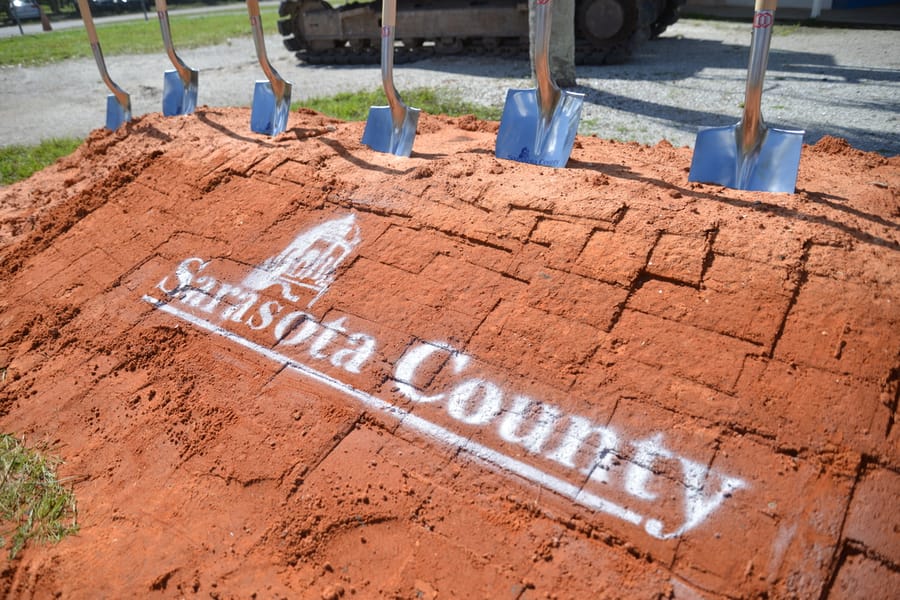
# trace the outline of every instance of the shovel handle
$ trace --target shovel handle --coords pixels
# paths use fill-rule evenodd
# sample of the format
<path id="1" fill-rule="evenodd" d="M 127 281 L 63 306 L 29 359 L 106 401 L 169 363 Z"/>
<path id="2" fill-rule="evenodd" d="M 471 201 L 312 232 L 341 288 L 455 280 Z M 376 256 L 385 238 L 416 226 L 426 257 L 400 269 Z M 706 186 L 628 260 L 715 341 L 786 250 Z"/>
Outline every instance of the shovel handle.
<path id="1" fill-rule="evenodd" d="M 396 0 L 383 0 L 382 7 L 381 30 L 381 68 L 383 88 L 389 104 L 394 129 L 399 130 L 402 126 L 408 110 L 396 89 L 393 79 L 394 49 L 396 18 Z"/>
<path id="2" fill-rule="evenodd" d="M 381 23 L 382 27 L 389 27 L 394 28 L 396 25 L 396 12 L 397 4 L 396 0 L 383 0 L 382 7 L 382 16 Z"/>
<path id="3" fill-rule="evenodd" d="M 102 52 L 89 5 L 87 0 L 77 0 L 82 19 L 85 26 L 92 51 L 103 81 L 114 95 L 121 106 L 130 110 L 130 96 L 116 84 L 111 78 L 108 72 Z"/>
<path id="4" fill-rule="evenodd" d="M 99 45 L 99 42 L 89 5 L 87 0 L 78 0 L 79 10 L 86 29 L 89 41 L 92 46 Z"/>
<path id="5" fill-rule="evenodd" d="M 259 0 L 247 0 L 247 4 L 254 42 L 259 63 L 264 73 L 271 84 L 274 95 L 280 100 L 284 98 L 286 89 L 285 81 L 277 72 L 271 64 L 268 59 L 265 46 L 265 40 L 262 28 L 259 4 Z"/>
<path id="6" fill-rule="evenodd" d="M 549 50 L 552 20 L 552 0 L 535 0 L 535 37 L 534 66 L 537 85 L 537 93 L 539 109 L 543 118 L 549 121 L 561 95 L 561 91 L 552 78 L 549 66 Z"/>
<path id="7" fill-rule="evenodd" d="M 755 7 L 743 115 L 741 126 L 741 136 L 740 143 L 743 154 L 750 154 L 761 142 L 765 127 L 761 112 L 761 99 L 774 21 L 774 13 L 778 0 L 756 0 Z"/>

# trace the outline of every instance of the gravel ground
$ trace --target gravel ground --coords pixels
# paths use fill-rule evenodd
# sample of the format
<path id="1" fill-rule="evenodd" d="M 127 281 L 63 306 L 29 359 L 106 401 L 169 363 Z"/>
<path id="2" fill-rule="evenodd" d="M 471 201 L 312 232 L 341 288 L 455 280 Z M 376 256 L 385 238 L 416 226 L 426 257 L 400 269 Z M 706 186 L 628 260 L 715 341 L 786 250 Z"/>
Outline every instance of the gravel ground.
<path id="1" fill-rule="evenodd" d="M 580 132 L 607 138 L 652 144 L 664 138 L 677 146 L 692 146 L 698 127 L 735 124 L 740 117 L 750 40 L 750 23 L 681 19 L 658 40 L 644 45 L 630 63 L 618 66 L 578 67 L 578 91 L 586 94 Z M 769 126 L 806 130 L 805 142 L 813 143 L 826 134 L 843 137 L 859 148 L 891 155 L 900 154 L 900 53 L 889 51 L 900 46 L 900 31 L 782 26 L 776 23 L 762 103 L 763 114 Z M 84 59 L 40 67 L 0 67 L 0 145 L 28 144 L 56 136 L 82 136 L 103 125 L 107 93 L 92 59 Z M 469 101 L 502 107 L 508 88 L 532 87 L 526 61 L 500 58 L 438 58 L 395 67 L 397 89 L 425 86 L 451 89 Z M 212 106 L 250 106 L 254 80 L 263 78 L 250 37 L 221 45 L 178 52 L 187 64 L 200 70 L 199 102 Z M 380 86 L 379 67 L 313 67 L 298 64 L 276 33 L 266 39 L 271 62 L 284 77 L 294 83 L 294 100 Z M 162 72 L 171 66 L 163 51 L 157 55 L 109 56 L 106 63 L 113 79 L 131 95 L 134 115 L 161 111 Z"/>

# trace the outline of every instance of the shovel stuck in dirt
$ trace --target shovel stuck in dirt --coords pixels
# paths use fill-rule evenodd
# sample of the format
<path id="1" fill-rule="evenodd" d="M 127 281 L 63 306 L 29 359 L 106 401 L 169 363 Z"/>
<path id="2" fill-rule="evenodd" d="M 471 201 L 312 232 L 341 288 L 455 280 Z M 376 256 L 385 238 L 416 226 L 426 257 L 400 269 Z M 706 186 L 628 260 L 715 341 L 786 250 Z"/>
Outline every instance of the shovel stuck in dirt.
<path id="1" fill-rule="evenodd" d="M 558 168 L 564 167 L 568 160 L 576 135 L 585 95 L 561 90 L 552 78 L 549 67 L 549 46 L 551 27 L 551 0 L 535 0 L 535 47 L 534 58 L 537 89 L 512 89 L 508 91 L 497 139 L 495 155 L 499 158 Z"/>
<path id="2" fill-rule="evenodd" d="M 157 13 L 164 43 L 167 54 L 175 68 L 164 72 L 164 84 L 162 105 L 164 116 L 184 115 L 193 113 L 196 107 L 198 94 L 198 71 L 187 66 L 176 53 L 174 47 L 171 36 L 166 0 L 156 0 Z"/>
<path id="3" fill-rule="evenodd" d="M 742 119 L 736 125 L 701 129 L 697 137 L 688 181 L 714 183 L 741 190 L 793 193 L 795 188 L 804 131 L 768 128 L 762 118 L 760 105 L 777 0 L 756 0 L 743 114 Z"/>
<path id="4" fill-rule="evenodd" d="M 256 81 L 253 98 L 251 116 L 251 130 L 258 133 L 274 136 L 285 131 L 288 121 L 292 84 L 281 77 L 268 60 L 267 56 L 258 0 L 247 0 L 247 4 L 255 47 L 259 62 L 268 80 L 264 81 Z"/>
<path id="5" fill-rule="evenodd" d="M 388 106 L 371 106 L 362 139 L 362 143 L 379 152 L 390 153 L 398 156 L 409 157 L 412 149 L 420 110 L 405 105 L 395 87 L 393 80 L 394 47 L 396 16 L 396 0 L 384 0 L 382 10 L 381 51 L 381 70 L 383 87 L 388 100 Z"/>
<path id="6" fill-rule="evenodd" d="M 112 93 L 107 96 L 106 129 L 115 130 L 124 123 L 131 120 L 131 106 L 130 95 L 120 88 L 111 78 L 108 73 L 90 10 L 88 0 L 78 0 L 79 9 L 88 35 L 94 57 L 102 79 Z"/>

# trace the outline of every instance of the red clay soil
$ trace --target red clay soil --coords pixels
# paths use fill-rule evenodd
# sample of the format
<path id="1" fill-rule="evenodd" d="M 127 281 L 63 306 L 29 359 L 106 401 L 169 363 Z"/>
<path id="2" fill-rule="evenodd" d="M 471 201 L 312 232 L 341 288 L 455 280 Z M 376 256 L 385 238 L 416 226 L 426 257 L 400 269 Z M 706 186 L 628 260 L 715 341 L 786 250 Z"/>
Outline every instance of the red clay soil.
<path id="1" fill-rule="evenodd" d="M 411 159 L 375 153 L 359 143 L 364 124 L 338 122 L 310 112 L 292 113 L 288 132 L 274 139 L 250 134 L 248 110 L 203 108 L 190 117 L 144 116 L 115 133 L 96 131 L 78 151 L 30 179 L 0 191 L 0 423 L 2 430 L 55 447 L 78 498 L 80 533 L 55 545 L 32 545 L 2 568 L 0 586 L 14 598 L 210 597 L 215 598 L 890 598 L 900 587 L 900 424 L 896 424 L 900 370 L 900 160 L 861 152 L 832 137 L 803 149 L 796 194 L 766 194 L 687 182 L 691 149 L 578 138 L 567 169 L 557 170 L 495 159 L 496 124 L 423 115 Z"/>

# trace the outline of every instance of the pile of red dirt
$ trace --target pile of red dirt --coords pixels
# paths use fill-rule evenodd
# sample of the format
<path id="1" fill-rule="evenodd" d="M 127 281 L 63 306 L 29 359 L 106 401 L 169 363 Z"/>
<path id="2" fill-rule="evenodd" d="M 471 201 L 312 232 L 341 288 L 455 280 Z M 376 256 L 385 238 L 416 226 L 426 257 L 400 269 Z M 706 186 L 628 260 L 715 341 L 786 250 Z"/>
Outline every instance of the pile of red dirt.
<path id="1" fill-rule="evenodd" d="M 31 545 L 1 570 L 0 585 L 8 597 L 417 598 L 715 598 L 719 597 L 888 598 L 900 585 L 900 425 L 896 424 L 900 375 L 900 160 L 857 151 L 836 138 L 804 147 L 796 194 L 752 193 L 686 182 L 692 151 L 663 142 L 652 147 L 579 137 L 567 168 L 557 170 L 495 159 L 496 123 L 422 115 L 411 159 L 375 153 L 359 143 L 364 124 L 339 122 L 311 112 L 292 113 L 288 132 L 273 139 L 249 134 L 249 110 L 204 108 L 189 117 L 144 116 L 116 132 L 94 132 L 76 153 L 0 194 L 0 417 L 2 430 L 53 446 L 78 497 L 80 532 L 54 545 Z"/>

